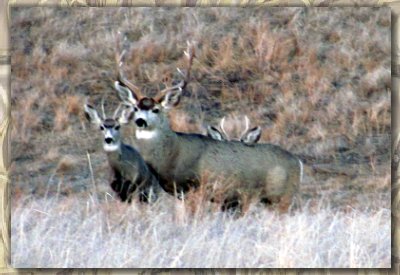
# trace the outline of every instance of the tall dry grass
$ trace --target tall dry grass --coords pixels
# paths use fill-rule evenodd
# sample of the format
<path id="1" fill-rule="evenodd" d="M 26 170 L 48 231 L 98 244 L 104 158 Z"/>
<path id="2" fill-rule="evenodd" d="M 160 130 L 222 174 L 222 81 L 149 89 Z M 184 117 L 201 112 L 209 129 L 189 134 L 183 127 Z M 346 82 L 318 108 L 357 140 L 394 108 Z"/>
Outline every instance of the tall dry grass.
<path id="1" fill-rule="evenodd" d="M 236 268 L 243 267 L 262 268 L 273 267 L 292 268 L 341 267 L 386 268 L 390 267 L 390 209 L 363 210 L 349 209 L 345 211 L 338 211 L 321 203 L 317 206 L 305 206 L 302 210 L 283 215 L 253 204 L 249 212 L 243 217 L 236 219 L 211 209 L 200 215 L 191 215 L 185 205 L 165 195 L 152 206 L 135 203 L 129 206 L 118 201 L 107 195 L 98 203 L 89 194 L 58 198 L 54 197 L 37 199 L 32 197 L 27 197 L 13 206 L 11 239 L 12 245 L 12 266 L 17 267 L 36 267 L 40 268 L 63 267 L 116 267 L 213 268 L 221 267 Z"/>

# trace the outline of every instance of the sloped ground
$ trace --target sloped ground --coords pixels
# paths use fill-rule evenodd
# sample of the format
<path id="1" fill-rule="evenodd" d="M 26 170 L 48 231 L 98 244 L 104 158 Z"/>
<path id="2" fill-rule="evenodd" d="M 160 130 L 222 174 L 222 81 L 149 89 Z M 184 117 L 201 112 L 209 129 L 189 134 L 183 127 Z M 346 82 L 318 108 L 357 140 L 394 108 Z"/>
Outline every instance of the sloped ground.
<path id="1" fill-rule="evenodd" d="M 176 67 L 184 67 L 183 51 L 187 40 L 196 40 L 198 47 L 193 72 L 193 79 L 177 109 L 171 115 L 171 123 L 174 130 L 186 132 L 204 132 L 205 124 L 217 125 L 222 116 L 228 116 L 227 128 L 234 136 L 238 136 L 242 114 L 247 114 L 253 124 L 263 127 L 262 142 L 275 143 L 298 155 L 306 163 L 306 177 L 300 188 L 304 208 L 290 215 L 276 216 L 271 210 L 253 206 L 253 211 L 238 220 L 223 218 L 215 209 L 219 206 L 205 204 L 202 218 L 184 214 L 186 234 L 169 237 L 172 243 L 155 241 L 149 230 L 141 240 L 149 245 L 147 250 L 139 249 L 131 253 L 133 243 L 128 243 L 120 252 L 127 257 L 115 262 L 104 260 L 105 250 L 100 249 L 92 265 L 152 266 L 157 261 L 168 266 L 206 266 L 193 259 L 202 255 L 190 253 L 194 247 L 210 251 L 206 243 L 213 243 L 213 253 L 221 256 L 209 259 L 208 266 L 342 266 L 390 266 L 390 9 L 357 8 L 315 9 L 214 8 L 202 9 L 150 9 L 144 8 L 86 9 L 12 8 L 12 117 L 14 126 L 12 134 L 12 255 L 15 266 L 81 266 L 79 254 L 71 243 L 87 243 L 82 252 L 109 244 L 108 251 L 115 251 L 118 242 L 108 242 L 122 236 L 138 236 L 138 228 L 157 228 L 167 235 L 175 231 L 180 232 L 180 225 L 173 218 L 179 211 L 166 211 L 178 203 L 171 198 L 163 198 L 159 204 L 141 213 L 140 206 L 128 208 L 109 197 L 109 171 L 102 151 L 99 133 L 88 125 L 82 115 L 82 103 L 87 96 L 98 105 L 105 94 L 107 99 L 106 110 L 111 114 L 118 101 L 112 84 L 116 76 L 114 33 L 119 30 L 128 38 L 123 46 L 128 50 L 123 70 L 131 80 L 150 96 L 177 80 Z M 244 225 L 254 229 L 254 234 L 272 236 L 261 240 L 258 249 L 248 254 L 262 251 L 259 258 L 228 254 L 225 249 L 249 234 Z M 105 198 L 112 201 L 114 216 L 121 217 L 135 211 L 120 228 L 114 223 L 115 228 L 98 236 L 97 230 L 106 230 L 104 216 L 110 204 Z M 221 235 L 193 244 L 194 233 L 202 228 L 211 234 L 219 226 L 223 227 Z M 330 240 L 323 228 L 341 228 Z M 160 260 L 166 254 L 150 257 L 159 249 L 176 254 Z M 345 251 L 352 257 L 334 260 L 337 251 Z M 92 166 L 98 193 L 94 194 L 89 165 Z M 257 227 L 261 220 L 271 220 L 273 227 Z M 62 230 L 64 221 L 70 221 L 71 234 Z M 253 247 L 253 242 L 244 242 L 243 252 Z M 377 229 L 364 231 L 374 219 Z M 91 203 L 94 196 L 100 196 L 95 208 Z M 125 139 L 128 143 L 131 129 L 126 129 Z M 293 259 L 293 251 L 306 259 Z M 303 233 L 295 240 L 290 232 Z M 295 250 L 281 250 L 284 243 Z M 42 250 L 37 259 L 28 256 Z M 307 228 L 317 226 L 315 235 Z M 315 253 L 320 250 L 323 255 L 318 258 Z M 38 210 L 48 214 L 33 214 Z"/>

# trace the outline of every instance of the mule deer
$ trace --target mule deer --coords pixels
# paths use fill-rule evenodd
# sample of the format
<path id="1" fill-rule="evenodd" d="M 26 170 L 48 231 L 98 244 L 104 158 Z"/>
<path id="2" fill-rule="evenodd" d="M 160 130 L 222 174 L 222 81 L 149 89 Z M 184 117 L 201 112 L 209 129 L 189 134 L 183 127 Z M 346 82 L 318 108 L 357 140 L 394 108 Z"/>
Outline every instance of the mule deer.
<path id="1" fill-rule="evenodd" d="M 185 53 L 188 64 L 188 68 L 181 82 L 162 91 L 159 96 L 153 98 L 142 96 L 139 89 L 123 77 L 121 70 L 122 63 L 121 58 L 117 59 L 119 64 L 118 79 L 114 84 L 120 98 L 124 104 L 131 106 L 134 112 L 132 118 L 136 127 L 134 137 L 135 146 L 140 152 L 146 162 L 158 176 L 161 186 L 170 194 L 185 192 L 204 184 L 201 180 L 206 173 L 209 182 L 220 182 L 224 184 L 212 186 L 213 200 L 223 203 L 222 210 L 228 209 L 232 206 L 240 209 L 253 199 L 257 199 L 263 202 L 278 204 L 280 211 L 286 211 L 292 203 L 292 199 L 296 192 L 303 173 L 303 165 L 299 159 L 287 151 L 278 146 L 270 144 L 254 144 L 252 147 L 237 141 L 218 141 L 204 135 L 175 132 L 170 127 L 168 111 L 179 104 L 182 92 L 187 85 L 190 78 L 190 72 L 194 56 L 194 46 L 188 42 L 188 49 Z"/>
<path id="2" fill-rule="evenodd" d="M 261 127 L 257 126 L 253 128 L 249 129 L 249 120 L 247 116 L 245 116 L 245 125 L 246 123 L 245 129 L 242 133 L 238 141 L 243 142 L 243 143 L 248 145 L 252 145 L 258 142 L 261 136 L 262 130 L 261 132 Z M 207 136 L 212 138 L 216 140 L 233 141 L 231 140 L 235 140 L 229 136 L 225 129 L 224 125 L 225 121 L 225 117 L 223 117 L 220 122 L 220 130 L 213 126 L 207 126 Z"/>
<path id="3" fill-rule="evenodd" d="M 138 193 L 140 202 L 151 202 L 156 200 L 158 192 L 160 188 L 157 180 L 151 172 L 141 156 L 134 148 L 122 142 L 120 130 L 121 125 L 128 124 L 129 117 L 133 115 L 132 111 L 127 109 L 123 110 L 120 116 L 117 116 L 120 106 L 116 110 L 111 118 L 106 117 L 103 108 L 103 115 L 102 119 L 92 105 L 85 103 L 84 108 L 85 114 L 87 119 L 101 130 L 104 136 L 103 144 L 103 148 L 107 155 L 108 162 L 113 172 L 114 180 L 110 183 L 111 187 L 117 194 L 121 201 L 126 201 L 131 202 L 133 194 Z"/>

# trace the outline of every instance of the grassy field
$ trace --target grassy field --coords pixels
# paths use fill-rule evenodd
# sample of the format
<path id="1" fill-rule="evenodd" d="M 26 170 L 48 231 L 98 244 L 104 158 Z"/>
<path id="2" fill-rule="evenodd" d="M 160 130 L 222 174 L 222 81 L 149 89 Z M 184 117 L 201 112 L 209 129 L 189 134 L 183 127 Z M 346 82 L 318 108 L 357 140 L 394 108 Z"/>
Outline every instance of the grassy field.
<path id="1" fill-rule="evenodd" d="M 12 62 L 12 194 L 12 265 L 18 267 L 390 267 L 390 68 L 390 10 L 367 8 L 304 9 L 296 8 L 275 9 L 255 8 L 160 9 L 142 8 L 77 9 L 25 8 L 12 8 L 11 18 Z M 187 40 L 197 41 L 197 54 L 193 67 L 193 78 L 180 103 L 170 116 L 172 128 L 177 131 L 203 133 L 207 124 L 217 125 L 222 116 L 227 116 L 227 129 L 235 138 L 239 135 L 245 113 L 253 125 L 260 125 L 263 130 L 261 142 L 277 144 L 299 156 L 305 164 L 305 177 L 300 187 L 301 208 L 281 216 L 270 209 L 254 203 L 243 217 L 235 219 L 219 212 L 219 205 L 208 202 L 207 198 L 200 198 L 200 203 L 188 200 L 181 202 L 165 194 L 155 205 L 125 204 L 116 201 L 109 185 L 110 173 L 102 148 L 100 133 L 86 122 L 81 108 L 86 96 L 98 105 L 105 94 L 107 113 L 111 113 L 119 101 L 112 85 L 117 75 L 114 57 L 116 30 L 128 37 L 122 46 L 128 50 L 123 69 L 127 77 L 151 97 L 177 79 L 176 67 L 184 67 L 183 51 Z M 127 128 L 123 135 L 128 144 L 132 128 Z"/>

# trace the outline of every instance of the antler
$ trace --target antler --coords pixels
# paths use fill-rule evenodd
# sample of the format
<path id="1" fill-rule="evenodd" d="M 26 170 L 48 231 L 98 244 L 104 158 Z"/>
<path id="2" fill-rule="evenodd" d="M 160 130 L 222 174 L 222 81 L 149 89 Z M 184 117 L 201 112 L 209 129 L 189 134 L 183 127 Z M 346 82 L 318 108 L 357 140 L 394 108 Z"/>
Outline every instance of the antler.
<path id="1" fill-rule="evenodd" d="M 178 84 L 171 87 L 165 88 L 164 90 L 160 91 L 161 96 L 163 96 L 166 92 L 177 89 L 183 90 L 186 87 L 190 80 L 191 69 L 195 55 L 195 48 L 193 40 L 192 42 L 187 41 L 187 49 L 184 53 L 188 63 L 186 73 L 183 73 L 178 67 L 177 69 L 179 73 L 179 74 L 183 76 L 183 80 L 178 83 Z"/>
<path id="2" fill-rule="evenodd" d="M 120 45 L 120 39 L 121 33 L 119 30 L 116 36 L 116 46 L 115 57 L 117 68 L 117 74 L 118 72 L 117 80 L 134 92 L 140 95 L 140 89 L 135 85 L 129 81 L 125 78 L 122 72 L 123 60 L 125 53 L 126 55 L 126 49 L 121 52 Z M 124 40 L 126 40 L 126 37 L 124 37 Z"/>
<path id="3" fill-rule="evenodd" d="M 225 118 L 226 118 L 225 116 L 221 119 L 220 124 L 220 128 L 222 132 L 227 140 L 231 140 L 231 139 L 226 131 L 224 126 L 225 124 Z M 241 135 L 241 137 L 245 134 L 246 134 L 249 129 L 250 123 L 249 119 L 246 114 L 245 119 L 245 128 Z"/>
<path id="4" fill-rule="evenodd" d="M 119 103 L 117 109 L 114 111 L 112 119 L 113 118 L 115 121 L 117 118 L 117 116 L 120 109 L 122 105 L 122 103 Z"/>
<path id="5" fill-rule="evenodd" d="M 106 119 L 105 109 L 104 107 L 105 97 L 103 94 L 101 101 L 102 118 L 102 119 Z"/>
<path id="6" fill-rule="evenodd" d="M 227 140 L 230 140 L 229 136 L 225 130 L 224 126 L 225 120 L 225 115 L 221 120 L 220 122 L 220 126 L 221 130 L 222 131 L 224 135 Z"/>
<path id="7" fill-rule="evenodd" d="M 245 128 L 246 127 L 244 131 L 242 132 L 241 137 L 249 130 L 249 119 L 246 114 L 245 119 L 245 126 L 246 124 Z"/>

